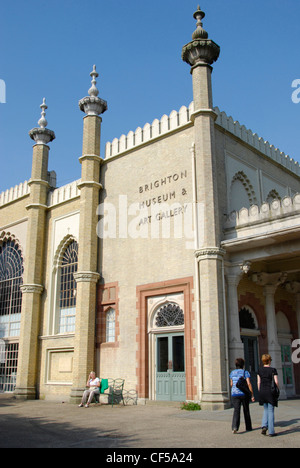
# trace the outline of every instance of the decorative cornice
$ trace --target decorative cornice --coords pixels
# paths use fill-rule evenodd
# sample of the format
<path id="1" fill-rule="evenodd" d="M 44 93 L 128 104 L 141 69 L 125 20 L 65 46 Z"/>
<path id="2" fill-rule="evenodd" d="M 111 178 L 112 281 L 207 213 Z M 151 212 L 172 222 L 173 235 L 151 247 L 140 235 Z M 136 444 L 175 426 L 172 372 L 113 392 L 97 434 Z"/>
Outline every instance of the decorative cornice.
<path id="1" fill-rule="evenodd" d="M 220 48 L 213 40 L 207 39 L 203 39 L 201 40 L 195 40 L 185 45 L 182 50 L 182 60 L 194 67 L 199 64 L 211 65 L 218 60 L 220 53 Z"/>
<path id="2" fill-rule="evenodd" d="M 298 193 L 293 197 L 286 197 L 281 200 L 274 200 L 270 203 L 264 202 L 261 206 L 253 205 L 249 208 L 243 208 L 239 211 L 231 213 L 226 219 L 224 226 L 226 230 L 235 229 L 241 229 L 245 227 L 251 226 L 286 218 L 291 216 L 295 216 L 299 215 L 300 209 L 300 193 Z"/>
<path id="3" fill-rule="evenodd" d="M 94 161 L 99 162 L 103 161 L 102 160 L 102 159 L 99 155 L 91 154 L 85 154 L 81 156 L 80 157 L 79 159 L 80 163 L 81 163 L 86 160 Z"/>
<path id="4" fill-rule="evenodd" d="M 218 114 L 212 109 L 197 109 L 199 110 L 195 110 L 190 116 L 191 121 L 194 122 L 195 118 L 202 115 L 208 116 L 213 118 L 214 121 L 216 121 L 218 117 Z"/>
<path id="5" fill-rule="evenodd" d="M 55 139 L 55 135 L 54 131 L 44 128 L 40 128 L 36 127 L 29 131 L 29 137 L 35 141 L 37 145 L 47 145 L 47 144 Z"/>
<path id="6" fill-rule="evenodd" d="M 29 188 L 32 184 L 37 184 L 46 186 L 48 189 L 50 186 L 50 185 L 48 181 L 41 179 L 30 179 L 28 182 L 28 184 Z"/>
<path id="7" fill-rule="evenodd" d="M 84 187 L 91 187 L 96 188 L 100 190 L 103 189 L 103 185 L 95 181 L 83 181 L 78 184 L 78 188 L 81 189 Z"/>
<path id="8" fill-rule="evenodd" d="M 223 259 L 227 252 L 223 249 L 218 247 L 207 247 L 195 251 L 195 257 L 200 261 L 204 259 Z"/>
<path id="9" fill-rule="evenodd" d="M 286 272 L 269 273 L 263 272 L 259 272 L 261 273 L 256 273 L 251 276 L 252 281 L 259 285 L 264 287 L 268 287 L 276 289 L 281 284 L 285 283 L 288 275 Z"/>
<path id="10" fill-rule="evenodd" d="M 35 203 L 30 204 L 26 205 L 26 210 L 33 209 L 31 208 L 40 209 L 48 209 L 48 206 L 43 204 Z"/>
<path id="11" fill-rule="evenodd" d="M 77 283 L 80 282 L 92 282 L 97 283 L 99 280 L 101 275 L 99 273 L 87 271 L 82 271 L 84 272 L 78 272 L 73 275 Z"/>
<path id="12" fill-rule="evenodd" d="M 80 110 L 87 114 L 89 116 L 98 116 L 106 111 L 108 107 L 106 101 L 100 98 L 92 96 L 87 96 L 79 101 L 79 106 Z"/>
<path id="13" fill-rule="evenodd" d="M 44 290 L 44 286 L 36 284 L 24 284 L 20 286 L 20 288 L 22 292 L 22 294 L 29 293 L 35 293 L 42 294 L 42 293 Z"/>
<path id="14" fill-rule="evenodd" d="M 289 292 L 293 294 L 299 294 L 300 292 L 300 282 L 294 281 L 290 282 L 287 282 L 284 286 L 285 289 Z"/>

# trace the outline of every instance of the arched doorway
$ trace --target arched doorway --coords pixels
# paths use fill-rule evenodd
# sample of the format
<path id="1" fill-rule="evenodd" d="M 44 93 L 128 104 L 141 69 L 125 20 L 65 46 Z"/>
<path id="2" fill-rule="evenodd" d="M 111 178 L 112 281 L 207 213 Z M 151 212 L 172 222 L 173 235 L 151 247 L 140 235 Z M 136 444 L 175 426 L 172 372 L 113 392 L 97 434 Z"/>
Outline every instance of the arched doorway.
<path id="1" fill-rule="evenodd" d="M 156 400 L 163 401 L 184 401 L 186 397 L 185 349 L 184 322 L 184 313 L 178 303 L 168 301 L 163 304 L 158 306 L 154 312 L 151 331 L 154 355 L 153 366 L 154 384 L 153 386 Z"/>

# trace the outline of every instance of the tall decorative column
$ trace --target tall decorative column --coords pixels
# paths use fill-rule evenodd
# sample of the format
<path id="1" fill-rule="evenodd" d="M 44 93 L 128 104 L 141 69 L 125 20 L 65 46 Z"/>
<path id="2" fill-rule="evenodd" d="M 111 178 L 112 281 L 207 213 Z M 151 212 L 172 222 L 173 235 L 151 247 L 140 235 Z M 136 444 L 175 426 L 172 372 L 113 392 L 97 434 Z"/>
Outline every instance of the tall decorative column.
<path id="1" fill-rule="evenodd" d="M 194 124 L 195 157 L 196 163 L 197 199 L 204 207 L 204 219 L 200 219 L 198 229 L 202 231 L 202 245 L 195 253 L 199 263 L 199 282 L 201 305 L 200 319 L 202 334 L 202 362 L 203 380 L 202 407 L 209 409 L 223 409 L 228 403 L 228 361 L 226 339 L 226 326 L 224 290 L 224 259 L 225 251 L 220 248 L 220 226 L 217 184 L 217 165 L 215 149 L 215 126 L 216 114 L 213 110 L 211 76 L 213 63 L 219 58 L 220 48 L 214 41 L 208 39 L 208 33 L 203 29 L 202 20 L 206 14 L 199 7 L 193 16 L 197 21 L 197 27 L 192 36 L 192 41 L 182 48 L 182 59 L 190 65 L 193 82 L 194 112 L 191 118 Z"/>
<path id="2" fill-rule="evenodd" d="M 26 259 L 24 265 L 24 275 L 22 289 L 22 310 L 21 314 L 20 347 L 15 395 L 19 398 L 32 399 L 36 398 L 37 370 L 38 348 L 38 341 L 41 307 L 41 294 L 44 288 L 43 269 L 47 197 L 50 186 L 48 182 L 48 166 L 49 148 L 48 143 L 55 139 L 55 135 L 53 131 L 46 128 L 47 124 L 45 113 L 47 106 L 44 99 L 41 106 L 42 112 L 41 118 L 38 123 L 39 127 L 32 129 L 29 133 L 30 137 L 34 140 L 32 170 L 31 178 L 29 182 L 30 188 L 30 194 L 29 203 L 26 207 L 28 214 L 28 227 L 26 245 Z"/>
<path id="3" fill-rule="evenodd" d="M 98 239 L 96 229 L 98 219 L 96 214 L 99 201 L 100 191 L 102 187 L 100 183 L 100 169 L 101 163 L 100 152 L 101 114 L 107 110 L 107 103 L 98 97 L 99 92 L 96 86 L 97 74 L 95 64 L 90 75 L 92 79 L 92 85 L 88 96 L 79 101 L 79 107 L 86 115 L 84 119 L 82 156 L 80 158 L 81 167 L 80 198 L 80 218 L 78 272 L 74 276 L 77 283 L 76 319 L 73 373 L 73 384 L 70 397 L 72 402 L 77 403 L 81 397 L 89 374 L 94 368 L 95 342 L 96 298 L 96 286 L 100 276 L 98 272 Z"/>
<path id="4" fill-rule="evenodd" d="M 265 302 L 265 309 L 267 320 L 268 348 L 268 354 L 270 354 L 272 358 L 272 367 L 276 368 L 278 372 L 280 386 L 281 388 L 281 398 L 286 398 L 286 393 L 283 384 L 283 373 L 281 355 L 281 348 L 278 341 L 278 337 L 276 317 L 275 306 L 275 294 L 278 287 L 286 281 L 287 274 L 282 272 L 269 274 L 270 273 L 261 273 L 255 274 L 251 277 L 253 281 L 264 288 Z"/>
<path id="5" fill-rule="evenodd" d="M 227 265 L 225 269 L 227 286 L 227 300 L 228 322 L 228 335 L 229 357 L 230 370 L 235 370 L 235 360 L 240 357 L 244 357 L 244 346 L 241 340 L 241 338 L 238 298 L 238 286 L 244 274 L 248 272 L 250 267 L 251 266 L 243 265 Z"/>

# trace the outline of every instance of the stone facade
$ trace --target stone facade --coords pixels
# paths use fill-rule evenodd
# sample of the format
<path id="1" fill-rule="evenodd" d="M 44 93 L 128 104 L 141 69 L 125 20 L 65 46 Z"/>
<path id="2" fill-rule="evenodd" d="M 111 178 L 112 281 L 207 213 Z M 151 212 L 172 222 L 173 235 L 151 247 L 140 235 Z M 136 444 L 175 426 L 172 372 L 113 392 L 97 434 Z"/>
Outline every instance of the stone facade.
<path id="1" fill-rule="evenodd" d="M 202 24 L 204 14 L 199 8 L 195 13 L 197 28 L 190 43 L 184 46 L 182 58 L 191 66 L 194 99 L 192 103 L 107 143 L 104 158 L 100 156 L 101 115 L 107 110 L 107 103 L 98 97 L 96 67 L 91 73 L 92 85 L 87 96 L 78 103 L 84 113 L 81 179 L 60 188 L 53 188 L 54 177 L 48 173 L 49 144 L 56 135 L 46 127 L 44 101 L 39 127 L 29 133 L 34 140 L 32 174 L 30 180 L 0 194 L 0 255 L 9 246 L 18 246 L 23 265 L 20 333 L 12 335 L 0 331 L 7 347 L 16 343 L 19 347 L 18 365 L 9 376 L 17 398 L 70 398 L 75 403 L 81 395 L 89 372 L 94 369 L 103 378 L 125 378 L 125 389 L 136 392 L 139 402 L 162 399 L 200 401 L 203 408 L 214 409 L 227 408 L 230 403 L 229 373 L 237 357 L 244 357 L 254 379 L 261 353 L 270 352 L 279 373 L 283 397 L 300 394 L 300 365 L 292 361 L 293 343 L 300 335 L 300 277 L 299 273 L 300 165 L 214 106 L 211 82 L 212 65 L 218 59 L 219 46 L 210 40 Z M 65 255 L 73 245 L 74 257 L 67 262 Z M 64 286 L 63 268 L 68 268 L 69 282 Z M 0 294 L 0 319 L 4 314 L 4 299 Z M 180 312 L 181 321 L 176 321 L 172 315 Z M 15 310 L 7 314 L 13 324 Z"/>

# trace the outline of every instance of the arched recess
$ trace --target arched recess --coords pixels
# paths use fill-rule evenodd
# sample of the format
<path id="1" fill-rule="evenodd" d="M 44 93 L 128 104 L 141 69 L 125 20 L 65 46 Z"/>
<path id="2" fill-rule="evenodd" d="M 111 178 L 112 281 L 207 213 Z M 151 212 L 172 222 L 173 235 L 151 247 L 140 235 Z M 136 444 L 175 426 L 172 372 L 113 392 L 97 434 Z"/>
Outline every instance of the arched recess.
<path id="1" fill-rule="evenodd" d="M 257 200 L 255 192 L 253 187 L 248 177 L 243 171 L 238 171 L 234 176 L 231 183 L 230 190 L 230 202 L 229 212 L 235 211 L 239 211 L 243 208 L 249 208 L 253 205 L 257 205 Z"/>
<path id="2" fill-rule="evenodd" d="M 266 201 L 266 202 L 270 204 L 271 203 L 275 200 L 281 200 L 281 198 L 278 192 L 274 189 L 272 190 L 271 190 L 267 196 Z"/>

